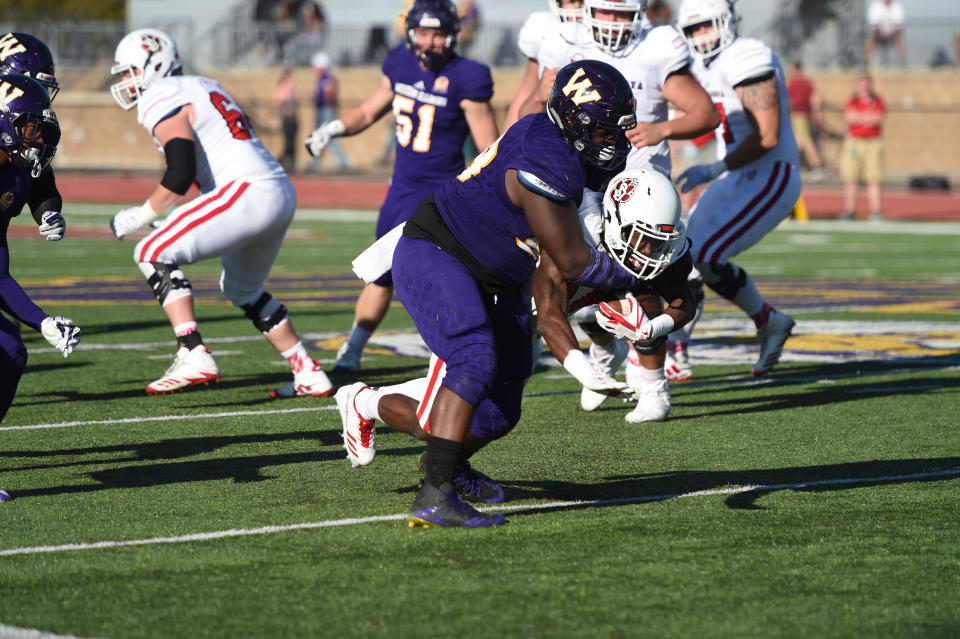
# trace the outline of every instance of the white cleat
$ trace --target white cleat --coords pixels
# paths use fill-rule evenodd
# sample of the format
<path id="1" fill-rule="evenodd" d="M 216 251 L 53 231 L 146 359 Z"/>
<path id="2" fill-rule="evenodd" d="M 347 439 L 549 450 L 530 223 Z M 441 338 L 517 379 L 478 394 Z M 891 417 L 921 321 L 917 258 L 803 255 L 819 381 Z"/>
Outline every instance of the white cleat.
<path id="1" fill-rule="evenodd" d="M 613 340 L 613 352 L 611 352 L 603 348 L 596 348 L 596 344 L 591 344 L 587 354 L 588 361 L 597 371 L 605 371 L 608 377 L 614 377 L 617 371 L 626 358 L 629 351 L 628 345 L 620 340 Z M 609 396 L 583 388 L 580 397 L 581 408 L 586 411 L 592 411 L 598 408 Z"/>
<path id="2" fill-rule="evenodd" d="M 795 325 L 793 317 L 775 310 L 769 314 L 766 324 L 757 331 L 760 343 L 760 355 L 751 372 L 754 377 L 762 376 L 770 371 L 779 360 L 782 354 L 784 344 Z"/>
<path id="3" fill-rule="evenodd" d="M 632 411 L 626 414 L 625 420 L 630 423 L 637 423 L 666 420 L 671 410 L 671 399 L 667 379 L 652 383 L 644 383 L 634 387 L 634 391 L 639 395 L 638 405 Z"/>
<path id="4" fill-rule="evenodd" d="M 677 382 L 687 382 L 692 380 L 692 368 L 689 361 L 688 347 L 688 343 L 668 341 L 666 357 L 664 368 L 665 377 L 670 381 Z"/>
<path id="5" fill-rule="evenodd" d="M 340 347 L 337 352 L 336 358 L 333 369 L 335 371 L 345 371 L 352 372 L 360 369 L 360 365 L 361 353 L 350 347 L 349 341 L 345 341 Z"/>
<path id="6" fill-rule="evenodd" d="M 373 461 L 376 453 L 376 445 L 375 422 L 360 415 L 356 408 L 355 401 L 357 395 L 362 391 L 371 388 L 360 381 L 356 383 L 339 388 L 335 395 L 338 410 L 341 416 L 343 426 L 342 435 L 347 456 L 353 467 L 368 465 Z"/>
<path id="7" fill-rule="evenodd" d="M 183 346 L 178 349 L 174 362 L 167 370 L 162 377 L 149 384 L 146 388 L 147 394 L 171 393 L 184 388 L 197 385 L 208 385 L 210 381 L 219 382 L 220 377 L 218 367 L 210 352 L 205 345 L 201 344 L 190 350 Z"/>
<path id="8" fill-rule="evenodd" d="M 294 374 L 294 379 L 286 384 L 271 391 L 271 398 L 287 398 L 307 396 L 314 397 L 329 397 L 333 392 L 332 384 L 318 361 L 312 359 L 312 364 L 303 368 L 300 372 Z"/>

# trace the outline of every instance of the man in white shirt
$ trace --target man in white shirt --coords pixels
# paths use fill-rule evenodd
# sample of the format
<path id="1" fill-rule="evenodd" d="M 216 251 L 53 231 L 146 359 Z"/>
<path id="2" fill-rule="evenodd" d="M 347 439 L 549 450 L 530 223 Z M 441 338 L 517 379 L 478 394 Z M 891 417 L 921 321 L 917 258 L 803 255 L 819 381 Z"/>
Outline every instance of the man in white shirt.
<path id="1" fill-rule="evenodd" d="M 903 6 L 898 0 L 873 0 L 868 9 L 867 18 L 868 31 L 865 42 L 865 62 L 868 66 L 872 64 L 874 51 L 877 45 L 886 48 L 893 44 L 896 50 L 900 66 L 905 66 L 905 48 L 903 34 L 903 30 L 905 22 L 905 14 Z"/>

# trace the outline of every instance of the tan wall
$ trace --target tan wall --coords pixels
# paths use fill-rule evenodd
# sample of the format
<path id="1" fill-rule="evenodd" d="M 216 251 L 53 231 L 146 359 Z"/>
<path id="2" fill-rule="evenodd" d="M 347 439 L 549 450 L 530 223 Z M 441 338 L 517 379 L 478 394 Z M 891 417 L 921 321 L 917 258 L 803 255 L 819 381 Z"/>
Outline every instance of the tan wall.
<path id="1" fill-rule="evenodd" d="M 960 74 L 953 70 L 937 72 L 876 72 L 875 89 L 887 99 L 889 113 L 885 129 L 887 168 L 890 179 L 899 180 L 915 174 L 938 173 L 960 178 Z M 162 169 L 162 159 L 137 121 L 135 112 L 124 112 L 114 103 L 107 90 L 94 91 L 63 91 L 56 100 L 55 107 L 65 133 L 54 165 L 61 169 L 98 168 L 116 170 Z M 272 111 L 270 97 L 280 70 L 272 69 L 229 74 L 220 72 L 214 74 L 249 114 L 259 135 L 271 151 L 278 154 L 282 147 L 278 119 Z M 340 141 L 356 168 L 376 171 L 385 169 L 379 163 L 391 132 L 391 118 L 386 117 L 362 134 Z M 852 89 L 855 75 L 852 71 L 810 73 L 827 102 L 826 127 L 839 135 L 843 133 L 842 106 Z M 340 69 L 341 111 L 355 106 L 373 91 L 382 76 L 378 68 Z M 500 123 L 520 80 L 520 70 L 494 69 L 495 93 L 493 104 Z M 311 69 L 300 69 L 298 73 L 298 92 L 301 96 L 300 139 L 312 130 L 314 117 L 311 96 L 315 81 Z M 840 141 L 824 137 L 821 141 L 823 152 L 829 166 L 837 167 Z M 309 158 L 302 146 L 298 148 L 298 167 L 304 168 Z M 330 169 L 336 165 L 328 152 L 324 158 L 323 168 Z"/>

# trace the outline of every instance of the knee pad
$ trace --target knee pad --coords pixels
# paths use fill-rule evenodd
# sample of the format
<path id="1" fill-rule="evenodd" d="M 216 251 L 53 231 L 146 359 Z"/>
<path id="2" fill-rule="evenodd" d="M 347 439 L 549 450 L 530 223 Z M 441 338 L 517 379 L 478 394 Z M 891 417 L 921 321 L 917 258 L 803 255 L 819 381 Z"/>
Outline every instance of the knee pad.
<path id="1" fill-rule="evenodd" d="M 145 277 L 159 303 L 163 306 L 177 299 L 192 295 L 192 287 L 189 281 L 177 265 L 154 262 L 139 262 L 138 266 Z"/>
<path id="2" fill-rule="evenodd" d="M 265 335 L 288 319 L 287 309 L 268 293 L 264 291 L 253 304 L 245 304 L 240 306 L 247 318 L 251 320 L 255 327 Z"/>
<path id="3" fill-rule="evenodd" d="M 736 295 L 739 289 L 746 285 L 747 279 L 746 272 L 730 262 L 719 265 L 705 265 L 700 269 L 703 271 L 705 283 L 715 292 L 725 298 L 732 301 Z"/>
<path id="4" fill-rule="evenodd" d="M 655 339 L 643 342 L 634 342 L 633 345 L 638 354 L 645 355 L 654 355 L 657 351 L 667 340 L 667 336 L 665 335 Z"/>

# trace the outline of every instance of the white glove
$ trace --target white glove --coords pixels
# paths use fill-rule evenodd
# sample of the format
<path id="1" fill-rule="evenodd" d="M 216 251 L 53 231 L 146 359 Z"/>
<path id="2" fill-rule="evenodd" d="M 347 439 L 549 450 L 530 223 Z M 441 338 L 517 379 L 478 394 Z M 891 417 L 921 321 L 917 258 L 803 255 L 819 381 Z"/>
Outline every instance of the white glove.
<path id="1" fill-rule="evenodd" d="M 122 239 L 126 236 L 137 231 L 154 220 L 159 217 L 159 213 L 155 211 L 148 200 L 143 205 L 122 210 L 115 214 L 110 223 L 111 229 L 118 240 Z"/>
<path id="2" fill-rule="evenodd" d="M 41 217 L 41 223 L 38 228 L 39 232 L 49 241 L 59 241 L 64 237 L 66 224 L 64 218 L 59 212 L 51 211 L 45 211 Z"/>
<path id="3" fill-rule="evenodd" d="M 316 158 L 330 142 L 332 138 L 340 136 L 345 133 L 345 126 L 341 120 L 337 119 L 323 124 L 312 132 L 305 140 L 305 145 L 309 153 Z"/>
<path id="4" fill-rule="evenodd" d="M 724 160 L 721 160 L 712 164 L 695 165 L 687 169 L 677 178 L 676 183 L 681 188 L 681 192 L 686 193 L 698 185 L 712 180 L 728 169 Z"/>
<path id="5" fill-rule="evenodd" d="M 584 353 L 576 348 L 568 352 L 563 362 L 564 368 L 582 384 L 584 388 L 604 395 L 615 396 L 629 390 L 625 383 L 619 382 L 602 371 L 599 371 L 592 366 Z"/>
<path id="6" fill-rule="evenodd" d="M 598 324 L 604 329 L 620 339 L 624 339 L 633 342 L 644 342 L 655 339 L 667 334 L 674 329 L 675 323 L 671 315 L 663 314 L 649 320 L 641 307 L 631 292 L 625 297 L 631 301 L 631 308 L 625 316 L 611 307 L 605 302 L 601 301 L 595 314 Z"/>
<path id="7" fill-rule="evenodd" d="M 41 324 L 41 333 L 45 339 L 62 353 L 65 358 L 74 351 L 74 349 L 78 342 L 78 336 L 81 332 L 79 328 L 75 326 L 71 319 L 60 316 L 48 317 L 43 320 Z"/>

